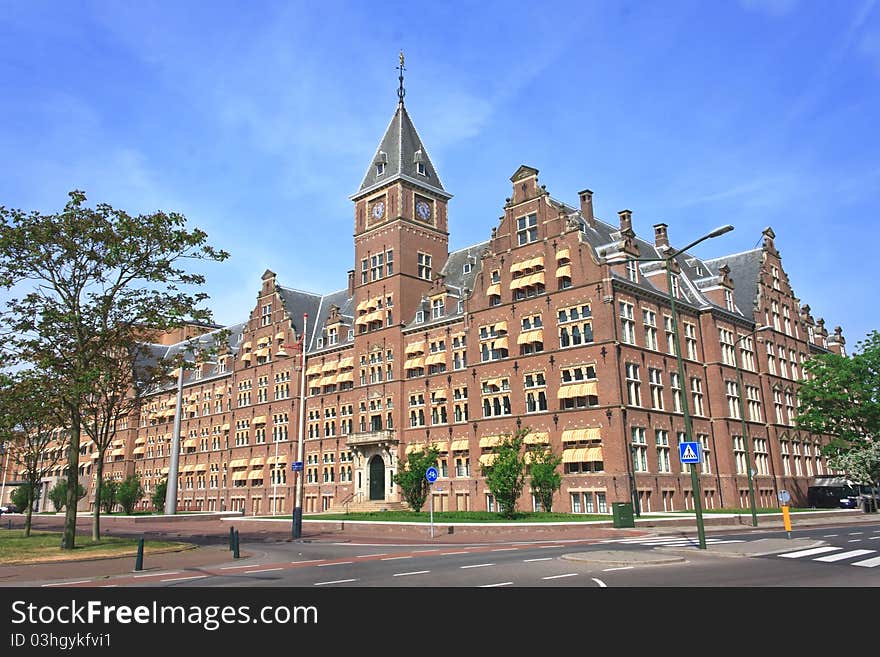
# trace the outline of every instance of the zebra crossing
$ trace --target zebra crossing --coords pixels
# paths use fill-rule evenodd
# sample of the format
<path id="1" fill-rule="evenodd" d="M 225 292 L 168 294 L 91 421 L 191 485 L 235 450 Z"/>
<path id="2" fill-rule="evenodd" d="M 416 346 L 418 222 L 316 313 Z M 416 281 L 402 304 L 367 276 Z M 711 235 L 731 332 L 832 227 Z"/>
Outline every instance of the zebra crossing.
<path id="1" fill-rule="evenodd" d="M 859 561 L 849 561 L 848 565 L 867 568 L 873 568 L 880 565 L 880 556 L 875 556 L 865 559 L 859 558 L 871 554 L 876 555 L 878 551 L 871 549 L 855 549 L 849 550 L 843 547 L 831 546 L 820 547 L 779 554 L 777 557 L 791 559 L 808 559 L 819 562 L 828 563 L 835 563 L 855 559 Z"/>
<path id="2" fill-rule="evenodd" d="M 699 545 L 698 539 L 694 537 L 655 536 L 651 537 L 643 537 L 619 539 L 610 539 L 602 541 L 602 543 L 612 543 L 628 545 L 639 545 L 651 547 L 669 546 L 672 547 L 687 547 L 691 546 L 695 547 Z M 707 537 L 705 541 L 707 545 L 711 544 L 740 543 L 746 542 L 745 540 L 737 539 L 724 539 Z"/>

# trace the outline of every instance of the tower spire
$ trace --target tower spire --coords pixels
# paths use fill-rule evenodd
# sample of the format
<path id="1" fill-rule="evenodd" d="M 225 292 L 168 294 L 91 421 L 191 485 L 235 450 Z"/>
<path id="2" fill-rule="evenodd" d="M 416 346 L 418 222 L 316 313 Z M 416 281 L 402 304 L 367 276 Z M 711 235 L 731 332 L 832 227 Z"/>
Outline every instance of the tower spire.
<path id="1" fill-rule="evenodd" d="M 404 66 L 404 55 L 401 49 L 399 57 L 399 66 L 397 67 L 400 73 L 399 78 L 399 88 L 398 90 L 399 104 L 402 105 L 404 101 L 405 91 L 403 84 L 403 71 L 406 70 Z"/>

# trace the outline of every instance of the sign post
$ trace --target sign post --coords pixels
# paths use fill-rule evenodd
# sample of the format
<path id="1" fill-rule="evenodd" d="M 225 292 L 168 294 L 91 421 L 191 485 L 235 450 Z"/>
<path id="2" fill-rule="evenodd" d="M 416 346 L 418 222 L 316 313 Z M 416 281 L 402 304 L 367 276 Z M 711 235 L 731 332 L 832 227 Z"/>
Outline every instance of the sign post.
<path id="1" fill-rule="evenodd" d="M 788 503 L 791 498 L 789 492 L 783 489 L 778 491 L 778 498 L 781 504 L 781 510 L 782 510 L 784 526 L 789 540 L 791 539 L 791 522 Z"/>
<path id="2" fill-rule="evenodd" d="M 430 537 L 434 539 L 433 516 L 433 496 L 430 485 L 431 485 L 438 479 L 438 472 L 436 467 L 432 466 L 427 468 L 425 476 L 429 484 L 429 495 L 430 525 Z"/>

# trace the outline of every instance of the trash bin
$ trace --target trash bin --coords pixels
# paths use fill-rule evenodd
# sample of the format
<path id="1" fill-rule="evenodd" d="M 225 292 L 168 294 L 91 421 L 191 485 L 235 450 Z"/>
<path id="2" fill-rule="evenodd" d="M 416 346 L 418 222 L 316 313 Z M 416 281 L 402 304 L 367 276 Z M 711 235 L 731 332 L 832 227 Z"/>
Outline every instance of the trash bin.
<path id="1" fill-rule="evenodd" d="M 627 502 L 621 503 L 612 503 L 613 526 L 616 528 L 635 528 L 633 508 L 632 504 Z"/>

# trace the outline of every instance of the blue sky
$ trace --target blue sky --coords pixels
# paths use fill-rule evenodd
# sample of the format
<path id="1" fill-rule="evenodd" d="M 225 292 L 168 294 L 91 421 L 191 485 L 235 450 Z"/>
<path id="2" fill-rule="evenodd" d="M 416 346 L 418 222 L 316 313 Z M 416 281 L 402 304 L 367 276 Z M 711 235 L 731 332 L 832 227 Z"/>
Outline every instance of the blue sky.
<path id="1" fill-rule="evenodd" d="M 396 105 L 398 50 L 406 52 L 406 104 L 451 199 L 450 242 L 452 250 L 487 239 L 510 190 L 509 178 L 521 163 L 534 166 L 553 197 L 577 205 L 577 191 L 591 188 L 598 217 L 614 224 L 619 209 L 632 209 L 636 232 L 651 239 L 653 223 L 667 222 L 673 243 L 683 244 L 721 224 L 732 223 L 737 230 L 698 246 L 697 255 L 711 257 L 755 248 L 765 226 L 772 226 L 795 292 L 831 328 L 842 325 L 850 347 L 880 324 L 872 293 L 873 247 L 880 237 L 880 13 L 878 0 L 759 0 L 631 2 L 223 2 L 53 2 L 0 0 L 0 89 L 0 205 L 57 212 L 71 189 L 85 189 L 91 203 L 106 202 L 134 213 L 174 209 L 208 232 L 211 243 L 232 253 L 228 262 L 204 267 L 217 322 L 243 321 L 252 307 L 263 270 L 271 267 L 284 285 L 323 293 L 341 289 L 353 264 L 351 200 Z"/>

